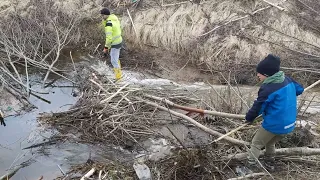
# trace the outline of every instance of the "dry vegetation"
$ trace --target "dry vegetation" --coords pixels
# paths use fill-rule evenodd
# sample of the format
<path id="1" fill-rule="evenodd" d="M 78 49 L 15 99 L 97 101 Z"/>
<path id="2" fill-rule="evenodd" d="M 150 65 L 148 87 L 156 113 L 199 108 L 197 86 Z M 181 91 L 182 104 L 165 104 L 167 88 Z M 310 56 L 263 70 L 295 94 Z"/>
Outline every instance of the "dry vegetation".
<path id="1" fill-rule="evenodd" d="M 133 27 L 128 28 L 130 21 L 125 15 L 124 20 L 124 30 L 128 40 L 135 44 L 141 43 L 147 45 L 164 48 L 170 51 L 187 54 L 195 64 L 202 65 L 215 72 L 222 72 L 226 74 L 232 71 L 232 76 L 236 77 L 237 82 L 244 83 L 252 83 L 252 74 L 254 74 L 254 65 L 268 53 L 273 53 L 279 55 L 283 60 L 282 66 L 292 68 L 302 68 L 308 71 L 316 71 L 319 67 L 319 56 L 320 41 L 318 27 L 320 17 L 318 12 L 319 4 L 315 1 L 307 1 L 303 4 L 299 1 L 290 1 L 280 4 L 285 10 L 284 12 L 261 1 L 237 1 L 231 0 L 223 1 L 216 0 L 212 1 L 203 1 L 199 4 L 187 2 L 180 4 L 174 4 L 166 5 L 168 2 L 161 5 L 151 7 L 147 6 L 143 10 L 137 9 L 134 13 L 133 18 L 137 36 L 132 36 L 135 32 Z M 294 75 L 304 80 L 309 76 L 318 76 L 304 71 L 295 71 Z"/>
<path id="2" fill-rule="evenodd" d="M 20 34 L 28 34 L 29 39 L 18 39 L 23 44 L 17 46 L 31 46 L 17 49 L 33 60 L 34 53 L 38 55 L 40 59 L 45 57 L 51 59 L 45 59 L 46 64 L 41 64 L 43 69 L 49 68 L 59 52 L 57 44 L 61 44 L 60 48 L 70 45 L 74 49 L 93 54 L 99 52 L 99 43 L 103 45 L 103 34 L 98 27 L 100 22 L 99 11 L 103 5 L 112 9 L 121 18 L 124 36 L 129 49 L 134 49 L 143 54 L 146 46 L 163 49 L 164 54 L 172 52 L 183 55 L 183 58 L 176 58 L 171 61 L 191 62 L 201 69 L 214 74 L 222 72 L 226 77 L 230 76 L 233 84 L 254 84 L 254 68 L 257 62 L 269 53 L 279 55 L 283 60 L 282 65 L 286 72 L 306 84 L 310 84 L 318 77 L 320 39 L 319 35 L 320 7 L 316 0 L 299 0 L 282 2 L 277 2 L 284 10 L 270 5 L 261 0 L 238 1 L 234 0 L 192 1 L 138 1 L 133 5 L 130 0 L 118 0 L 96 1 L 89 0 L 65 1 L 42 0 L 36 4 L 32 1 L 26 1 L 22 7 L 18 6 L 16 10 L 10 11 L 10 18 L 3 21 L 3 24 L 11 19 L 18 18 L 12 26 L 4 28 L 4 33 L 7 37 L 7 30 L 27 24 L 27 30 L 32 32 L 21 31 Z M 133 20 L 131 23 L 127 9 Z M 15 37 L 20 32 L 15 30 Z M 40 38 L 48 40 L 39 42 Z M 28 40 L 32 37 L 36 38 L 32 41 Z M 57 36 L 61 36 L 58 43 Z M 23 58 L 20 54 L 17 58 Z M 222 83 L 226 82 L 221 78 Z M 49 52 L 50 56 L 46 57 Z"/>
<path id="3" fill-rule="evenodd" d="M 29 8 L 27 14 L 19 13 L 20 11 L 17 10 L 9 13 L 5 16 L 2 16 L 0 20 L 0 63 L 1 84 L 11 92 L 26 99 L 29 93 L 33 94 L 38 92 L 29 86 L 29 75 L 33 72 L 41 72 L 44 74 L 42 83 L 44 86 L 50 73 L 57 75 L 65 79 L 69 80 L 66 76 L 62 74 L 55 66 L 61 55 L 61 50 L 71 43 L 76 43 L 79 34 L 74 27 L 77 27 L 80 21 L 76 14 L 72 16 L 65 13 L 53 7 L 54 1 L 44 0 L 39 1 L 30 1 L 28 4 Z"/>

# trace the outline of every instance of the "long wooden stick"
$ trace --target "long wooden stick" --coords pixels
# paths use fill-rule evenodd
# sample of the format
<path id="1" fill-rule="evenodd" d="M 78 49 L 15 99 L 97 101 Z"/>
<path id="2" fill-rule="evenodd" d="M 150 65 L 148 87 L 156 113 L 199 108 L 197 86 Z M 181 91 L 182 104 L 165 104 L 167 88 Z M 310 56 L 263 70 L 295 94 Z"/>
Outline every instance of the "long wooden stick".
<path id="1" fill-rule="evenodd" d="M 278 156 L 282 155 L 287 156 L 305 156 L 320 155 L 320 148 L 315 148 L 301 147 L 298 147 L 294 148 L 284 148 L 276 149 L 275 153 L 276 157 L 278 154 Z M 247 158 L 247 154 L 246 152 L 244 153 L 240 153 L 233 155 L 229 155 L 221 158 L 224 159 L 229 159 L 227 160 L 233 159 L 238 160 L 242 160 Z M 263 150 L 262 155 L 264 155 L 265 151 L 264 152 Z"/>
<path id="2" fill-rule="evenodd" d="M 316 82 L 304 89 L 304 92 L 309 90 L 319 84 L 320 84 L 320 80 L 319 80 Z"/>
<path id="3" fill-rule="evenodd" d="M 193 124 L 202 130 L 212 135 L 220 137 L 221 136 L 223 136 L 223 134 L 213 130 L 205 126 L 188 116 L 169 109 L 165 107 L 161 106 L 160 105 L 143 99 L 139 97 L 136 97 L 136 99 L 143 102 L 147 104 L 155 107 L 164 111 L 166 111 L 170 113 L 175 116 L 180 117 L 184 119 Z M 244 141 L 232 138 L 228 136 L 224 138 L 227 141 L 234 144 L 241 145 L 249 145 L 249 142 Z"/>
<path id="4" fill-rule="evenodd" d="M 171 106 L 179 109 L 191 112 L 196 112 L 202 114 L 208 114 L 223 117 L 237 119 L 244 119 L 245 117 L 245 115 L 238 114 L 224 113 L 225 112 L 212 111 L 200 109 L 184 106 L 179 105 L 174 103 L 167 99 L 154 96 L 145 94 L 144 96 L 155 100 L 162 101 Z"/>
<path id="5" fill-rule="evenodd" d="M 279 3 L 276 4 L 276 3 L 269 2 L 268 0 L 261 0 L 268 4 L 277 8 L 282 11 L 286 10 L 284 9 L 286 8 L 281 7 L 278 5 Z M 280 2 L 280 4 L 281 4 L 281 3 Z"/>
<path id="6" fill-rule="evenodd" d="M 134 23 L 129 10 L 127 8 L 127 13 L 129 17 L 132 24 L 133 28 L 135 32 L 136 37 L 139 45 L 141 47 L 140 39 L 138 35 L 138 32 L 137 31 Z"/>
<path id="7" fill-rule="evenodd" d="M 234 133 L 248 125 L 248 123 L 246 123 L 234 129 L 227 133 L 222 136 L 221 136 L 213 141 L 213 142 L 217 142 L 230 135 Z"/>

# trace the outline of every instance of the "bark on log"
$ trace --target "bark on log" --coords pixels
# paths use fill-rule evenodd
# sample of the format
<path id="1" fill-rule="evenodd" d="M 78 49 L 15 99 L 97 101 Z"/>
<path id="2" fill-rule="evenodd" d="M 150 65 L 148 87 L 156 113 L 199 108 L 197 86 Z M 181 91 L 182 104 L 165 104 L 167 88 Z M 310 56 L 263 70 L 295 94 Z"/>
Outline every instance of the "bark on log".
<path id="1" fill-rule="evenodd" d="M 298 147 L 294 148 L 286 148 L 276 149 L 275 155 L 277 156 L 281 155 L 290 156 L 305 156 L 320 155 L 320 148 L 315 148 L 301 147 Z M 223 157 L 223 159 L 228 159 L 242 160 L 246 158 L 247 157 L 247 153 L 238 153 L 238 154 L 226 156 L 227 157 Z M 261 155 L 264 155 L 264 151 L 263 151 Z"/>
<path id="2" fill-rule="evenodd" d="M 219 137 L 225 135 L 221 133 L 220 133 L 209 128 L 201 124 L 195 120 L 191 118 L 190 117 L 180 113 L 176 112 L 165 107 L 161 106 L 160 105 L 143 99 L 139 97 L 135 97 L 139 100 L 147 104 L 155 107 L 164 111 L 166 111 L 170 113 L 175 116 L 180 117 L 184 119 L 193 124 L 202 130 L 212 135 Z M 232 138 L 228 136 L 223 139 L 231 143 L 238 145 L 249 145 L 249 142 L 244 141 Z"/>

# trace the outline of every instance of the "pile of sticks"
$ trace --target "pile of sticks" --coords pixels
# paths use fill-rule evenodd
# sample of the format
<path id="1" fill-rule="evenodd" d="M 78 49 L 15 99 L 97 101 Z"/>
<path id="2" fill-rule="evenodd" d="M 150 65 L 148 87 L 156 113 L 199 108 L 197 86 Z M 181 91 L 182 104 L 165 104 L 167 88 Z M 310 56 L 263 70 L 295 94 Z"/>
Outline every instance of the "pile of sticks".
<path id="1" fill-rule="evenodd" d="M 164 137 L 159 131 L 159 127 L 164 127 L 169 124 L 176 123 L 195 127 L 211 135 L 212 139 L 211 143 L 205 145 L 205 150 L 192 147 L 186 147 L 179 139 L 175 139 L 182 145 L 176 147 L 177 153 L 181 155 L 180 151 L 184 151 L 189 159 L 191 156 L 198 157 L 198 153 L 192 153 L 195 151 L 201 151 L 205 155 L 211 169 L 213 166 L 212 162 L 221 163 L 226 163 L 225 166 L 229 166 L 228 163 L 233 160 L 240 161 L 246 157 L 246 153 L 251 138 L 258 126 L 252 126 L 244 123 L 244 115 L 220 112 L 212 108 L 208 110 L 208 106 L 204 106 L 206 100 L 201 99 L 193 93 L 179 89 L 142 87 L 123 82 L 121 83 L 115 83 L 107 78 L 98 76 L 92 73 L 87 79 L 82 88 L 82 93 L 78 102 L 69 111 L 43 115 L 40 120 L 45 121 L 55 127 L 62 133 L 75 133 L 80 134 L 80 138 L 86 142 L 102 142 L 125 147 L 129 145 L 135 148 L 142 147 L 140 143 L 149 138 Z M 320 154 L 320 149 L 307 147 L 296 147 L 294 148 L 281 148 L 276 150 L 276 155 L 282 158 L 311 156 Z M 216 128 L 211 126 L 209 122 L 203 121 L 206 115 L 219 118 L 219 123 L 231 130 L 226 132 L 221 132 Z M 162 171 L 173 167 L 170 164 L 187 158 L 178 159 L 178 155 L 161 162 Z M 306 89 L 307 91 L 311 88 L 320 83 L 320 80 Z M 230 119 L 235 123 L 230 126 Z M 309 160 L 301 158 L 301 162 Z M 199 114 L 197 116 L 191 115 L 193 113 Z M 172 144 L 178 145 L 175 140 Z M 245 132 L 241 130 L 248 128 Z M 168 137 L 169 141 L 173 140 Z M 318 162 L 315 158 L 313 161 Z M 188 163 L 187 161 L 180 164 Z"/>

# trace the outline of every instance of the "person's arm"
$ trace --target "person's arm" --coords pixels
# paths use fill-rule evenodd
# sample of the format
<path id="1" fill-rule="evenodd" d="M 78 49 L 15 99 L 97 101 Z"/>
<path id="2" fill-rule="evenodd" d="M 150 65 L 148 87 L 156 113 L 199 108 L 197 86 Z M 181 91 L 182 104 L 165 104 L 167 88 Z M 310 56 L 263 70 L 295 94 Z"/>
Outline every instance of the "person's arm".
<path id="1" fill-rule="evenodd" d="M 252 106 L 248 112 L 247 111 L 245 119 L 250 122 L 253 122 L 257 116 L 258 117 L 263 112 L 267 104 L 266 102 L 268 98 L 268 95 L 265 89 L 264 90 L 264 86 L 262 86 L 259 90 L 257 99 L 254 102 Z"/>
<path id="2" fill-rule="evenodd" d="M 110 20 L 106 22 L 105 31 L 106 35 L 105 48 L 111 48 L 112 38 L 112 20 L 111 22 Z"/>
<path id="3" fill-rule="evenodd" d="M 296 94 L 297 96 L 301 95 L 304 91 L 304 87 L 299 83 L 293 80 L 292 80 L 295 86 L 296 92 Z"/>

